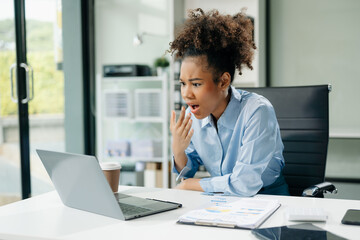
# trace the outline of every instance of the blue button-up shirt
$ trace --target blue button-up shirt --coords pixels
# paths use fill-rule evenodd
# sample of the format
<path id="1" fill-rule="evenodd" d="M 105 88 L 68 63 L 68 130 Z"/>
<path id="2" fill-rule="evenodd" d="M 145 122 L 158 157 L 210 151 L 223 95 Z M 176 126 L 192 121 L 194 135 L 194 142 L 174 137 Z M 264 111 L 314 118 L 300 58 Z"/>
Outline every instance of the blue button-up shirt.
<path id="1" fill-rule="evenodd" d="M 174 166 L 173 171 L 179 174 L 179 177 L 189 178 L 193 177 L 198 169 L 199 165 L 203 165 L 212 177 L 200 179 L 200 184 L 205 192 L 221 192 L 232 195 L 249 196 L 255 195 L 260 189 L 274 183 L 279 176 L 284 165 L 284 161 L 282 153 L 283 149 L 283 145 L 278 124 L 273 107 L 267 99 L 259 95 L 231 87 L 231 98 L 224 112 L 218 120 L 216 129 L 215 124 L 211 116 L 199 120 L 192 115 L 194 134 L 188 147 L 185 151 L 188 158 L 186 166 L 179 173 Z M 188 107 L 186 113 L 191 112 Z"/>

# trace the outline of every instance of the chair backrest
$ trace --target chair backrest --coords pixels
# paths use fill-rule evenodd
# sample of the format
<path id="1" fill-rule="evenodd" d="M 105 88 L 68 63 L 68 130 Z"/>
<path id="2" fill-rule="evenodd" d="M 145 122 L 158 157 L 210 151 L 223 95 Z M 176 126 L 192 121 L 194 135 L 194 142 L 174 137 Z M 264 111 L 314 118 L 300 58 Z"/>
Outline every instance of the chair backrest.
<path id="1" fill-rule="evenodd" d="M 328 96 L 331 85 L 320 85 L 318 86 L 280 87 L 254 88 L 241 88 L 241 89 L 259 94 L 267 98 L 271 103 L 275 110 L 280 129 L 282 140 L 284 144 L 284 153 L 285 165 L 283 173 L 289 187 L 290 194 L 294 196 L 301 196 L 303 190 L 308 187 L 324 181 L 328 142 L 329 138 L 329 107 Z"/>

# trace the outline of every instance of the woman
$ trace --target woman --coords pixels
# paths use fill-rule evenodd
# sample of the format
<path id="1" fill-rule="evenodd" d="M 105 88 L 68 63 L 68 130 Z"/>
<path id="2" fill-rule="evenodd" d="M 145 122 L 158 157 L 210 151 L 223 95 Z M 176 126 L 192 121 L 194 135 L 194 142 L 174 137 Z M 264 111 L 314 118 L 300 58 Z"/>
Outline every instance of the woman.
<path id="1" fill-rule="evenodd" d="M 220 192 L 226 194 L 249 196 L 259 193 L 288 195 L 288 188 L 281 173 L 284 163 L 282 154 L 283 148 L 278 125 L 273 107 L 267 99 L 256 94 L 238 90 L 231 86 L 236 67 L 241 75 L 241 70 L 244 65 L 251 69 L 255 46 L 252 36 L 253 26 L 250 20 L 242 12 L 233 16 L 220 14 L 215 10 L 205 13 L 200 9 L 189 11 L 189 18 L 185 23 L 184 27 L 170 45 L 170 52 L 183 59 L 180 74 L 181 94 L 188 106 L 187 111 L 183 107 L 177 122 L 173 111 L 170 122 L 170 128 L 172 135 L 172 147 L 174 155 L 174 167 L 173 171 L 179 174 L 179 178 L 184 179 L 177 187 L 181 189 L 204 191 L 210 193 Z M 200 165 L 204 165 L 207 171 L 212 175 L 208 178 L 198 179 L 192 178 Z"/>

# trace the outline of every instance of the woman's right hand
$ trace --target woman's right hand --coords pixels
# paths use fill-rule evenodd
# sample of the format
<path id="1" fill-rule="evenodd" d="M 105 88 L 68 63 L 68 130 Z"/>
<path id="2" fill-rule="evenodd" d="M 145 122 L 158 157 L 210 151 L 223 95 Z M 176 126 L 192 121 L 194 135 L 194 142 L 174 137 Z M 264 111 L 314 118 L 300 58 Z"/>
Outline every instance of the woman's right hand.
<path id="1" fill-rule="evenodd" d="M 182 107 L 180 115 L 178 121 L 176 121 L 176 116 L 175 111 L 172 111 L 172 113 L 170 123 L 170 130 L 172 134 L 172 147 L 175 159 L 177 155 L 181 155 L 184 154 L 185 149 L 189 146 L 191 139 L 195 130 L 191 129 L 192 122 L 191 117 L 190 119 L 191 115 L 189 112 L 185 117 L 185 109 L 186 108 Z"/>

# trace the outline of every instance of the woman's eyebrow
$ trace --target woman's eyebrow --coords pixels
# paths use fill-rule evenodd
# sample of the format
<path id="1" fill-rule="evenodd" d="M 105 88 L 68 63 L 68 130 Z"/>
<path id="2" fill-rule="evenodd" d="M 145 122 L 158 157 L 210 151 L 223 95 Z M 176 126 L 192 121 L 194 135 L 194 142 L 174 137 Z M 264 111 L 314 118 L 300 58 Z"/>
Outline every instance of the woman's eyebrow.
<path id="1" fill-rule="evenodd" d="M 189 82 L 194 81 L 200 81 L 204 79 L 201 78 L 192 78 L 188 80 Z M 179 80 L 179 81 L 183 81 L 180 77 Z"/>
<path id="2" fill-rule="evenodd" d="M 201 78 L 194 78 L 187 80 L 191 82 L 192 81 L 204 80 Z"/>

